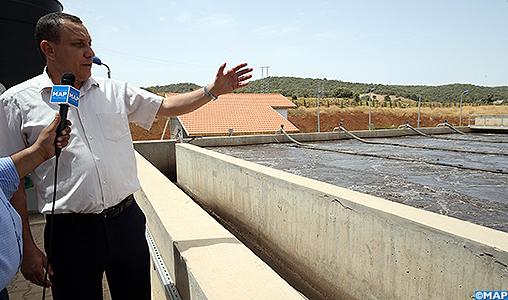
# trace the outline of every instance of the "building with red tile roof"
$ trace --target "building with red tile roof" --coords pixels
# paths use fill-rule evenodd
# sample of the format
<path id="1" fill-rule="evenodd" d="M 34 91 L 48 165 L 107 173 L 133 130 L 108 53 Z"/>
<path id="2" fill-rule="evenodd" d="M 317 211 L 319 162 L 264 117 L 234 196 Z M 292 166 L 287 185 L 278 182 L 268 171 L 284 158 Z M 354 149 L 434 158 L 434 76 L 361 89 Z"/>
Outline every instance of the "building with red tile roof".
<path id="1" fill-rule="evenodd" d="M 269 134 L 273 134 L 284 125 L 284 130 L 289 133 L 298 133 L 299 129 L 287 120 L 287 108 L 297 108 L 290 100 L 279 94 L 250 94 L 233 93 L 222 95 L 215 101 L 211 101 L 193 112 L 171 119 L 171 131 L 173 136 L 178 128 L 183 129 L 184 137 L 229 135 L 232 128 L 232 135 Z"/>

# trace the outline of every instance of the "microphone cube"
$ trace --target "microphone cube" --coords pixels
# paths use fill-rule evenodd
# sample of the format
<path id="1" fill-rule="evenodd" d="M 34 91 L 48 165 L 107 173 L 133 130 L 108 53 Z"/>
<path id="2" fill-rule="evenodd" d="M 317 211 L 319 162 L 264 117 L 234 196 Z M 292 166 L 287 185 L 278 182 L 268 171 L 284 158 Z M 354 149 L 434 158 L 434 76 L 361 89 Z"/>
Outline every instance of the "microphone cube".
<path id="1" fill-rule="evenodd" d="M 78 107 L 80 94 L 79 90 L 78 90 L 71 86 L 59 85 L 55 85 L 52 89 L 51 94 L 50 103 L 61 104 L 65 104 L 70 105 L 76 108 Z"/>

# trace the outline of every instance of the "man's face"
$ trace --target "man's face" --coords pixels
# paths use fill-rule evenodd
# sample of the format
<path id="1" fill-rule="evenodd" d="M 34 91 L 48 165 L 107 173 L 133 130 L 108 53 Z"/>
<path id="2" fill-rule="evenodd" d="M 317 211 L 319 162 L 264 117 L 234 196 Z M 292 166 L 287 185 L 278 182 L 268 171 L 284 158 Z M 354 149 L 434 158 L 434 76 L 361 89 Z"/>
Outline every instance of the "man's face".
<path id="1" fill-rule="evenodd" d="M 64 20 L 64 25 L 65 29 L 61 32 L 59 44 L 50 43 L 54 49 L 54 55 L 53 59 L 48 59 L 48 69 L 52 76 L 60 76 L 65 72 L 70 72 L 74 74 L 76 78 L 75 87 L 80 88 L 83 82 L 87 80 L 91 75 L 92 62 L 95 55 L 91 47 L 91 38 L 86 28 L 83 24 L 75 23 L 68 20 Z M 59 85 L 60 77 L 51 79 Z"/>

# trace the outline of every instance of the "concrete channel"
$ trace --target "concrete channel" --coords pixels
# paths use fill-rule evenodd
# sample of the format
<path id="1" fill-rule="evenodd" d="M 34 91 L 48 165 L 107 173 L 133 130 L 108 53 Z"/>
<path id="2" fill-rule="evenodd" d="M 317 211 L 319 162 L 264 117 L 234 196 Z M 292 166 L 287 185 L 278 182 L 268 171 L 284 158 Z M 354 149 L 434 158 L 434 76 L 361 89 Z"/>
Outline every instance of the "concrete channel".
<path id="1" fill-rule="evenodd" d="M 441 214 L 450 216 L 491 228 L 508 232 L 508 156 L 508 134 L 475 134 L 471 133 L 466 136 L 459 136 L 455 134 L 432 137 L 412 136 L 392 138 L 378 138 L 368 139 L 367 144 L 353 139 L 304 144 L 311 147 L 296 147 L 289 144 L 271 144 L 252 146 L 212 148 L 215 151 L 313 179 Z M 503 140 L 507 143 L 497 143 Z"/>
<path id="2" fill-rule="evenodd" d="M 136 150 L 176 183 L 187 195 L 178 196 L 183 206 L 195 201 L 238 239 L 304 296 L 310 299 L 473 299 L 475 291 L 508 289 L 508 234 L 504 231 L 506 224 L 506 191 L 503 185 L 508 175 L 418 163 L 396 162 L 372 157 L 359 159 L 352 155 L 336 157 L 336 153 L 292 146 L 284 135 L 274 135 L 194 139 L 181 144 L 170 141 L 135 143 Z M 200 266 L 204 259 L 191 252 L 221 246 L 207 260 L 219 259 L 222 269 L 235 270 L 240 274 L 258 274 L 253 264 L 234 259 L 228 263 L 228 245 L 238 247 L 238 242 L 222 236 L 211 244 L 212 237 L 190 239 L 182 237 L 184 225 L 179 224 L 178 211 L 167 221 L 163 215 L 174 209 L 167 203 L 175 196 L 163 186 L 172 184 L 168 179 L 164 185 L 153 186 L 154 180 L 144 175 L 154 173 L 143 166 L 140 170 L 142 205 L 148 216 L 149 226 L 179 290 L 184 290 L 189 299 L 232 299 L 226 288 L 216 289 L 213 281 L 226 282 L 220 271 L 209 275 Z M 506 169 L 506 157 L 499 159 L 484 155 L 478 160 L 457 152 L 422 154 L 423 149 L 404 152 L 394 146 L 382 146 L 385 154 L 453 160 L 456 164 L 473 165 L 484 163 L 490 168 Z M 351 139 L 342 133 L 291 135 L 299 141 L 333 149 L 339 148 L 367 152 L 371 146 Z M 362 138 L 381 139 L 392 136 L 399 142 L 439 146 L 450 146 L 451 141 L 436 141 L 416 136 L 405 129 L 354 133 Z M 245 290 L 238 299 L 248 299 L 249 291 L 261 295 L 277 288 L 277 284 L 261 291 L 248 280 L 241 282 Z M 474 145 L 469 141 L 453 141 L 469 148 L 503 152 L 502 147 Z M 450 130 L 445 128 L 421 129 L 428 134 L 450 134 Z M 262 299 L 284 299 L 273 295 Z M 192 227 L 201 228 L 197 220 Z"/>

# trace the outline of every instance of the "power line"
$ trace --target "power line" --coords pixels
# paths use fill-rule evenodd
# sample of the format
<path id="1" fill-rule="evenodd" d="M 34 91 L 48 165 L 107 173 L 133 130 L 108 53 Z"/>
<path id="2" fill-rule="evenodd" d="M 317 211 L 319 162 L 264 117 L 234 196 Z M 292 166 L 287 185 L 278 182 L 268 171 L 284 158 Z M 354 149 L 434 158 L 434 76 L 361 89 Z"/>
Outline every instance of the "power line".
<path id="1" fill-rule="evenodd" d="M 264 67 L 260 67 L 261 71 L 261 93 L 270 93 L 269 90 L 269 74 L 268 76 L 270 66 L 262 66 Z"/>
<path id="2" fill-rule="evenodd" d="M 111 51 L 111 50 L 99 47 L 93 47 L 98 51 L 96 51 L 99 57 L 103 57 L 100 54 L 105 53 L 109 55 L 121 58 L 132 60 L 152 63 L 159 64 L 164 64 L 176 66 L 181 67 L 194 68 L 198 68 L 215 69 L 216 67 L 194 64 L 185 63 L 173 61 L 151 57 L 136 55 L 129 53 L 124 53 L 116 51 Z"/>

